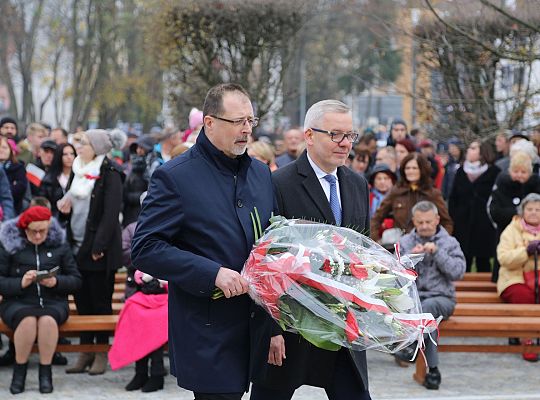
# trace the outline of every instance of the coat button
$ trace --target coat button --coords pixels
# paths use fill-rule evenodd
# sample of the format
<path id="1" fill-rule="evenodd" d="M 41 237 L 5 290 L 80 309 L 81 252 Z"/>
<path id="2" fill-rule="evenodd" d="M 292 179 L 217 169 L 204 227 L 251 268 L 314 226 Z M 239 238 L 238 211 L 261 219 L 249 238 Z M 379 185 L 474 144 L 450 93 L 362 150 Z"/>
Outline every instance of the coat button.
<path id="1" fill-rule="evenodd" d="M 251 318 L 253 318 L 255 317 L 255 312 L 251 312 L 251 316 L 250 314 Z"/>
<path id="2" fill-rule="evenodd" d="M 238 208 L 242 208 L 243 207 L 243 203 L 241 199 L 237 200 L 237 206 Z"/>

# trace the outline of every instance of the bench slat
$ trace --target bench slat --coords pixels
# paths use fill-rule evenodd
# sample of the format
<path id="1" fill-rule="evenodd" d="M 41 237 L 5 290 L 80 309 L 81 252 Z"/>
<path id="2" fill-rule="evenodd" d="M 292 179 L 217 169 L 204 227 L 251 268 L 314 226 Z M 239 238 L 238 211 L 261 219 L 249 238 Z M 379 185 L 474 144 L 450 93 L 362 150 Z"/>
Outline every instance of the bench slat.
<path id="1" fill-rule="evenodd" d="M 502 303 L 502 301 L 496 292 L 466 291 L 456 291 L 456 297 L 457 303 Z"/>
<path id="2" fill-rule="evenodd" d="M 540 305 L 530 304 L 525 304 L 489 303 L 457 303 L 454 311 L 453 316 L 512 316 L 520 317 L 518 316 L 526 317 L 533 316 L 540 317 Z"/>
<path id="3" fill-rule="evenodd" d="M 438 352 L 478 352 L 501 353 L 513 353 L 534 352 L 540 353 L 540 346 L 536 345 L 532 346 L 512 345 L 494 345 L 472 344 L 469 345 L 465 344 L 438 344 Z"/>
<path id="4" fill-rule="evenodd" d="M 473 336 L 496 337 L 502 336 L 517 337 L 535 337 L 540 336 L 540 317 L 511 317 L 489 316 L 453 316 L 448 320 L 442 322 L 439 327 L 441 336 Z"/>
<path id="5" fill-rule="evenodd" d="M 486 281 L 455 281 L 454 285 L 457 291 L 473 291 L 492 292 L 496 292 L 496 284 L 492 282 Z"/>
<path id="6" fill-rule="evenodd" d="M 463 281 L 491 281 L 491 276 L 493 275 L 489 272 L 478 272 L 474 273 L 468 272 L 470 273 L 465 273 L 464 276 Z"/>

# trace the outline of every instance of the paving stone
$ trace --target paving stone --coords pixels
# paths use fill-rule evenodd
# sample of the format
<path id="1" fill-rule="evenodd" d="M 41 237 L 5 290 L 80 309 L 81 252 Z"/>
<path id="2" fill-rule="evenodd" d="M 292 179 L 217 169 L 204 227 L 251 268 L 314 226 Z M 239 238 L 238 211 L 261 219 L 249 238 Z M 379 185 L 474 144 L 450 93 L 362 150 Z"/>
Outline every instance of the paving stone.
<path id="1" fill-rule="evenodd" d="M 404 368 L 398 366 L 391 355 L 369 350 L 368 359 L 372 400 L 432 399 L 447 400 L 540 400 L 540 363 L 532 363 L 524 361 L 519 354 L 471 353 L 440 353 L 440 367 L 442 377 L 442 384 L 439 391 L 430 391 L 419 385 L 412 378 L 414 365 Z M 149 394 L 138 392 L 125 392 L 124 387 L 134 374 L 134 368 L 130 366 L 115 372 L 108 370 L 105 375 L 93 376 L 86 374 L 67 375 L 64 371 L 66 367 L 53 367 L 54 393 L 50 398 L 57 400 L 71 399 L 82 400 L 139 399 L 166 399 L 193 400 L 193 394 L 177 387 L 174 377 L 167 376 L 164 390 Z M 37 355 L 32 355 L 28 375 L 25 393 L 16 396 L 16 400 L 35 399 L 39 396 L 37 376 L 38 362 Z M 295 393 L 294 400 L 312 400 L 327 399 L 324 391 L 318 388 L 302 387 Z M 12 398 L 8 390 L 11 377 L 11 367 L 0 367 L 0 399 Z M 70 366 L 75 362 L 76 354 L 67 354 Z M 458 338 L 443 338 L 442 341 L 465 341 Z M 504 339 L 494 339 L 493 343 L 504 343 Z M 466 343 L 474 343 L 474 339 L 466 339 Z M 250 399 L 247 393 L 243 399 Z M 168 357 L 165 363 L 168 367 Z"/>

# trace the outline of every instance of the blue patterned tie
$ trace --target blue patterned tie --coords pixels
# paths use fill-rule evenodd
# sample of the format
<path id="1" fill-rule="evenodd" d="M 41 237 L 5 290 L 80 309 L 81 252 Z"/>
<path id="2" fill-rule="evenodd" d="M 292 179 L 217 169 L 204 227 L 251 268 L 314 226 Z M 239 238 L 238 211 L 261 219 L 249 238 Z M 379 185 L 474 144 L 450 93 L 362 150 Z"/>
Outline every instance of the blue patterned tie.
<path id="1" fill-rule="evenodd" d="M 330 185 L 330 198 L 329 200 L 330 206 L 335 218 L 336 225 L 340 227 L 342 218 L 341 213 L 342 213 L 337 193 L 336 178 L 334 175 L 327 175 L 323 177 Z"/>

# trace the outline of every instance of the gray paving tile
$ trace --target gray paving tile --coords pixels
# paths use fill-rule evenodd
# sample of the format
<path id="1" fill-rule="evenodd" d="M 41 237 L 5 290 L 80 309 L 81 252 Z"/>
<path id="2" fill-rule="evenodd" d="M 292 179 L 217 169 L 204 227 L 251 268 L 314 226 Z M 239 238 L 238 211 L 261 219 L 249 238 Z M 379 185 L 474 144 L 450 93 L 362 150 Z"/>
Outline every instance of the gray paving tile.
<path id="1" fill-rule="evenodd" d="M 519 354 L 444 353 L 440 354 L 440 366 L 443 382 L 439 391 L 428 391 L 411 379 L 415 367 L 400 368 L 389 355 L 370 350 L 368 357 L 371 391 L 374 400 L 430 399 L 451 400 L 540 400 L 540 363 L 524 362 Z M 50 398 L 61 400 L 68 399 L 87 400 L 132 399 L 165 399 L 192 400 L 192 394 L 177 387 L 173 377 L 167 376 L 164 390 L 151 394 L 144 394 L 140 392 L 127 392 L 123 389 L 134 373 L 133 367 L 128 367 L 116 372 L 110 371 L 101 376 L 77 375 L 67 375 L 64 371 L 65 367 L 53 367 L 55 392 Z M 37 377 L 37 355 L 32 355 L 25 393 L 14 397 L 19 400 L 34 399 L 39 396 Z M 327 399 L 323 389 L 307 387 L 301 387 L 292 399 L 299 400 L 312 400 Z M 12 398 L 8 390 L 11 377 L 11 367 L 0 367 L 0 399 Z M 68 358 L 72 364 L 76 356 L 68 353 Z M 459 337 L 445 340 L 460 340 Z M 250 399 L 246 393 L 244 400 Z M 475 342 L 471 338 L 466 342 Z M 497 339 L 502 343 L 505 339 Z"/>

